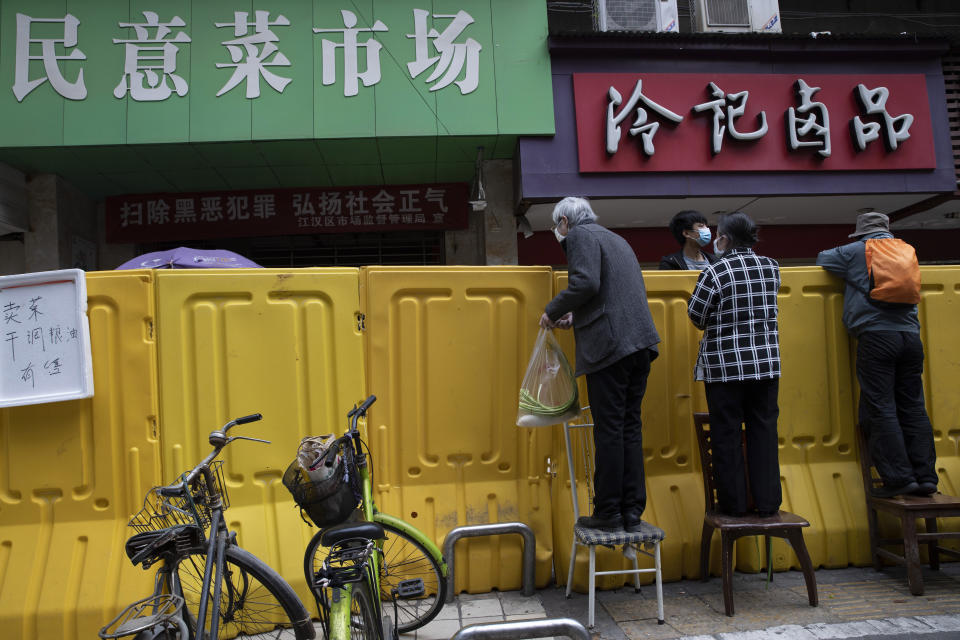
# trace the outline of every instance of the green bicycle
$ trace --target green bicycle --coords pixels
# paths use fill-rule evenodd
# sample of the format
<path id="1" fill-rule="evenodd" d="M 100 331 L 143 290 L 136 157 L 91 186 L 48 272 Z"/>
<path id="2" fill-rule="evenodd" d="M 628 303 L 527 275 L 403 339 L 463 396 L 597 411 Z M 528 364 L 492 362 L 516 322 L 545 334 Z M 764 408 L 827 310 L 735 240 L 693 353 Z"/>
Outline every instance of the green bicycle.
<path id="1" fill-rule="evenodd" d="M 335 483 L 312 483 L 306 474 L 286 472 L 284 481 L 299 506 L 321 527 L 349 517 L 347 522 L 322 528 L 310 541 L 303 556 L 305 577 L 315 597 L 322 622 L 330 638 L 366 637 L 390 639 L 394 635 L 419 628 L 434 619 L 445 603 L 447 566 L 440 550 L 425 534 L 405 521 L 377 510 L 372 495 L 370 453 L 356 426 L 377 398 L 372 395 L 348 413 L 350 424 L 348 431 L 328 445 L 317 463 L 336 469 Z"/>

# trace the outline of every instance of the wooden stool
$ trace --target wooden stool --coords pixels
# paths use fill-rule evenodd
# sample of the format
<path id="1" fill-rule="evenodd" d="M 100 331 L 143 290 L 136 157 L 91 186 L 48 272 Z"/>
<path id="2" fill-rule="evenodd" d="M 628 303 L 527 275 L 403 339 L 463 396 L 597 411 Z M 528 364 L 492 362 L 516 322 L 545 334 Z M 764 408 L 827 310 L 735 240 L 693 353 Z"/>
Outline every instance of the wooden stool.
<path id="1" fill-rule="evenodd" d="M 771 562 L 770 553 L 773 537 L 785 538 L 789 541 L 800 563 L 806 583 L 810 606 L 818 606 L 818 596 L 814 571 L 803 537 L 802 528 L 810 526 L 806 520 L 792 513 L 781 510 L 773 516 L 763 517 L 757 515 L 737 517 L 719 513 L 714 484 L 712 450 L 708 413 L 693 413 L 699 447 L 705 495 L 705 511 L 701 542 L 700 566 L 701 570 L 701 580 L 709 580 L 709 561 L 710 547 L 713 531 L 719 529 L 721 537 L 721 558 L 723 593 L 725 612 L 728 616 L 734 616 L 733 589 L 733 546 L 737 538 L 753 535 L 765 535 L 768 569 Z M 746 473 L 746 456 L 743 466 Z"/>
<path id="2" fill-rule="evenodd" d="M 880 572 L 883 558 L 906 566 L 909 589 L 913 595 L 923 595 L 924 590 L 919 553 L 919 544 L 924 543 L 928 545 L 928 556 L 931 569 L 939 570 L 939 554 L 943 553 L 960 560 L 960 552 L 939 546 L 936 542 L 940 539 L 960 539 L 960 532 L 938 532 L 937 518 L 948 517 L 960 517 L 960 498 L 937 493 L 929 497 L 917 496 L 899 496 L 883 498 L 873 496 L 870 489 L 882 486 L 882 481 L 871 473 L 873 465 L 869 450 L 860 427 L 855 428 L 867 510 L 871 552 L 874 568 Z M 902 538 L 880 538 L 877 511 L 885 511 L 900 519 L 902 526 Z M 881 548 L 886 545 L 902 545 L 904 549 L 903 555 Z M 926 533 L 918 533 L 916 521 L 921 518 L 926 521 Z"/>

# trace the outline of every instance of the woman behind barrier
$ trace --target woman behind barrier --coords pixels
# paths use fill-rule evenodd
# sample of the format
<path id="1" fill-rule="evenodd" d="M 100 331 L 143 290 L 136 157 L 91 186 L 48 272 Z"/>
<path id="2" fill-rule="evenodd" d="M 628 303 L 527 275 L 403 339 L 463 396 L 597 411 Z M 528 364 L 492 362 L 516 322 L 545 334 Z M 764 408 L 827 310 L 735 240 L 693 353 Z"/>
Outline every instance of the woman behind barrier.
<path id="1" fill-rule="evenodd" d="M 704 382 L 710 417 L 715 477 L 720 511 L 733 516 L 746 515 L 751 505 L 747 494 L 740 426 L 745 425 L 747 466 L 754 507 L 761 517 L 777 514 L 782 500 L 778 456 L 778 391 L 780 372 L 777 296 L 781 281 L 778 263 L 770 258 L 756 255 L 752 249 L 758 238 L 756 225 L 747 214 L 736 212 L 721 217 L 714 246 L 720 260 L 702 270 L 688 305 L 688 315 L 697 327 L 704 330 L 695 369 L 695 378 Z"/>

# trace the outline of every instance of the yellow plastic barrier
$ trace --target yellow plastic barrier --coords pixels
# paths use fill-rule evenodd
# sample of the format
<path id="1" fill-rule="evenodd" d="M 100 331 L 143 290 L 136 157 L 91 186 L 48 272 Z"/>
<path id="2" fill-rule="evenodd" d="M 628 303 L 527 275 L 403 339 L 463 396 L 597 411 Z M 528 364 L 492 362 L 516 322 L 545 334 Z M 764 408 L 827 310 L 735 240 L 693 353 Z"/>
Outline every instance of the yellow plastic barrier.
<path id="1" fill-rule="evenodd" d="M 171 480 L 207 453 L 206 433 L 234 416 L 261 411 L 265 421 L 239 427 L 238 432 L 273 440 L 272 446 L 238 442 L 224 455 L 232 505 L 226 516 L 243 545 L 278 570 L 309 604 L 302 574 L 302 554 L 313 530 L 302 524 L 280 479 L 302 435 L 342 431 L 349 406 L 372 392 L 380 398 L 371 411 L 368 438 L 374 457 L 374 487 L 380 507 L 417 525 L 439 545 L 448 531 L 462 525 L 519 520 L 531 525 L 537 537 L 537 585 L 566 580 L 573 518 L 561 428 L 522 429 L 515 426 L 517 392 L 537 330 L 537 320 L 553 291 L 565 287 L 565 274 L 536 267 L 365 268 L 196 272 L 112 272 L 87 274 L 96 395 L 92 399 L 0 410 L 0 631 L 3 638 L 88 638 L 134 596 L 149 593 L 151 574 L 131 566 L 122 550 L 129 518 L 150 486 Z M 779 310 L 782 353 L 780 456 L 785 507 L 812 522 L 805 536 L 815 565 L 869 564 L 866 516 L 853 435 L 857 394 L 852 342 L 841 322 L 842 284 L 816 267 L 784 268 Z M 707 410 L 701 385 L 691 376 L 700 335 L 685 315 L 696 272 L 646 272 L 651 313 L 663 340 L 649 380 L 643 415 L 648 504 L 645 517 L 666 531 L 662 567 L 666 581 L 697 575 L 703 494 L 691 412 Z M 936 440 L 942 491 L 960 493 L 960 398 L 952 390 L 960 371 L 960 338 L 952 329 L 960 302 L 960 267 L 924 267 L 921 324 L 926 351 L 925 388 Z M 521 544 L 518 536 L 466 539 L 457 545 L 457 591 L 517 590 L 521 581 Z M 766 562 L 752 538 L 737 543 L 737 568 L 753 572 Z M 774 566 L 780 570 L 796 564 L 790 547 L 775 541 Z M 600 568 L 624 563 L 620 553 L 600 551 Z M 557 332 L 572 359 L 572 332 Z M 575 573 L 575 588 L 585 590 L 584 565 Z M 715 541 L 711 570 L 719 571 L 719 544 Z M 619 577 L 599 586 L 617 587 Z M 898 524 L 883 520 L 890 533 Z"/>
<path id="2" fill-rule="evenodd" d="M 144 492 L 160 480 L 160 455 L 157 429 L 156 368 L 153 276 L 152 272 L 87 273 L 88 313 L 91 334 L 95 396 L 89 399 L 0 409 L 0 635 L 6 640 L 87 639 L 132 599 L 131 594 L 149 594 L 153 576 L 131 565 L 123 552 L 129 516 L 140 509 Z"/>
<path id="3" fill-rule="evenodd" d="M 960 395 L 955 391 L 960 375 L 960 336 L 955 327 L 960 311 L 960 266 L 922 268 L 922 292 L 923 300 L 920 312 L 920 318 L 926 357 L 924 375 L 926 404 L 934 430 L 938 459 L 941 492 L 960 496 Z"/>
<path id="4" fill-rule="evenodd" d="M 869 543 L 863 490 L 854 438 L 857 393 L 852 342 L 842 322 L 843 283 L 817 267 L 782 268 L 783 284 L 779 298 L 782 375 L 780 388 L 779 451 L 785 509 L 800 514 L 812 523 L 804 534 L 814 565 L 831 567 L 870 564 Z M 664 580 L 674 580 L 699 574 L 699 550 L 704 500 L 692 411 L 707 411 L 702 385 L 692 379 L 700 335 L 686 316 L 686 304 L 696 280 L 697 272 L 657 272 L 644 272 L 651 312 L 661 337 L 660 357 L 653 363 L 643 407 L 645 466 L 649 501 L 644 517 L 668 533 L 662 547 Z M 960 304 L 960 267 L 924 267 L 921 320 L 927 357 L 925 376 L 928 409 L 934 424 L 942 491 L 956 495 L 960 470 L 958 399 L 951 385 L 960 373 L 959 338 L 951 331 L 953 314 Z M 554 537 L 557 579 L 565 582 L 572 529 L 572 515 L 562 433 L 556 428 L 552 455 L 558 460 L 558 490 L 554 492 Z M 738 540 L 736 565 L 740 570 L 755 571 L 766 564 L 759 545 L 751 538 Z M 773 562 L 777 569 L 799 566 L 787 543 L 774 541 Z M 625 563 L 620 553 L 598 553 L 600 567 L 616 568 Z M 586 589 L 586 559 L 578 559 L 574 588 Z M 719 535 L 714 537 L 711 572 L 719 574 Z M 572 335 L 560 338 L 569 356 L 573 357 Z M 555 291 L 566 287 L 565 274 L 557 274 Z M 624 579 L 615 577 L 600 587 L 620 586 Z M 883 525 L 891 534 L 898 523 L 884 520 Z"/>
<path id="5" fill-rule="evenodd" d="M 230 433 L 270 439 L 271 445 L 239 441 L 231 444 L 222 455 L 231 505 L 226 514 L 229 526 L 238 533 L 238 543 L 279 572 L 294 587 L 307 606 L 312 602 L 303 577 L 303 553 L 315 530 L 304 525 L 281 479 L 285 468 L 294 458 L 302 436 L 345 431 L 347 410 L 365 395 L 357 268 L 282 270 L 167 271 L 157 274 L 161 420 L 164 477 L 169 481 L 201 460 L 209 452 L 208 433 L 233 418 L 261 412 L 264 420 L 240 426 Z"/>
<path id="6" fill-rule="evenodd" d="M 370 445 L 375 457 L 375 492 L 380 507 L 413 523 L 440 545 L 448 532 L 457 526 L 519 520 L 531 526 L 537 538 L 536 584 L 543 586 L 549 581 L 552 558 L 549 484 L 545 476 L 552 429 L 522 429 L 515 426 L 518 391 L 537 332 L 537 320 L 551 292 L 551 270 L 544 267 L 367 267 L 362 272 L 362 295 L 366 318 L 367 388 L 380 399 L 372 408 Z M 456 547 L 456 590 L 474 592 L 521 588 L 521 543 L 518 535 L 463 539 Z"/>

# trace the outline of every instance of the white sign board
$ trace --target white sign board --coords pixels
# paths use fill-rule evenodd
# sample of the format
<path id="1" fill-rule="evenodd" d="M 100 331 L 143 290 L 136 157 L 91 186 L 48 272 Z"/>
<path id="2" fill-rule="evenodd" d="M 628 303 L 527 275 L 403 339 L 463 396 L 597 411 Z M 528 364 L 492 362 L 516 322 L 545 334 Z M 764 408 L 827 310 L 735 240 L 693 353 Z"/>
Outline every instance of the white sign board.
<path id="1" fill-rule="evenodd" d="M 45 403 L 91 397 L 94 393 L 89 328 L 87 316 L 87 300 L 84 272 L 78 269 L 61 270 L 0 277 L 0 407 Z"/>

